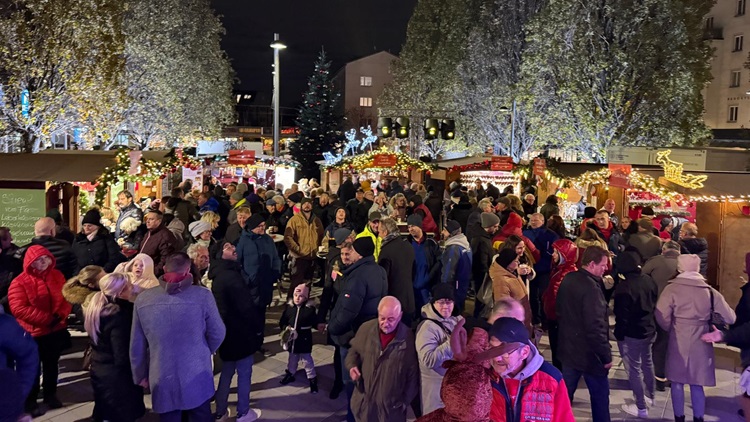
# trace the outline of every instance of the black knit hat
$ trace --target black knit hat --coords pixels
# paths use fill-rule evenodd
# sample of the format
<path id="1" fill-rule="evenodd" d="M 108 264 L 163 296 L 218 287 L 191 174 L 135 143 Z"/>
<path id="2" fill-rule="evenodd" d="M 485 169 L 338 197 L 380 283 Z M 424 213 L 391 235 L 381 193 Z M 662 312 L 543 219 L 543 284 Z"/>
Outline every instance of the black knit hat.
<path id="1" fill-rule="evenodd" d="M 453 285 L 449 283 L 438 283 L 432 290 L 432 294 L 431 303 L 434 303 L 442 299 L 448 299 L 455 302 L 455 297 Z"/>
<path id="2" fill-rule="evenodd" d="M 497 264 L 505 268 L 518 257 L 517 253 L 513 249 L 507 248 L 502 248 L 499 252 L 495 260 Z"/>
<path id="3" fill-rule="evenodd" d="M 364 236 L 357 239 L 353 242 L 353 248 L 360 256 L 365 257 L 374 256 L 375 246 L 372 238 L 368 236 Z"/>
<path id="4" fill-rule="evenodd" d="M 256 228 L 262 223 L 266 220 L 264 218 L 261 214 L 253 214 L 251 217 L 246 220 L 244 230 L 251 231 Z"/>
<path id="5" fill-rule="evenodd" d="M 91 209 L 86 212 L 82 220 L 82 224 L 91 224 L 101 226 L 101 216 L 100 212 L 96 209 Z"/>

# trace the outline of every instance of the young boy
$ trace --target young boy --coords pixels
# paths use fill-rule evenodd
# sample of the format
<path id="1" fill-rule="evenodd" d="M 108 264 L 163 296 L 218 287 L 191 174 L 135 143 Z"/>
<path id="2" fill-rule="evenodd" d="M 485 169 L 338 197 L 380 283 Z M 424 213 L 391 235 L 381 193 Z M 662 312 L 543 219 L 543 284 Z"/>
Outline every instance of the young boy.
<path id="1" fill-rule="evenodd" d="M 287 327 L 291 327 L 296 333 L 296 338 L 292 342 L 288 350 L 289 354 L 288 365 L 283 378 L 279 383 L 286 385 L 296 380 L 294 375 L 297 371 L 299 361 L 302 360 L 310 386 L 310 391 L 314 394 L 318 392 L 317 379 L 313 359 L 311 355 L 312 347 L 312 328 L 317 322 L 316 310 L 313 301 L 309 300 L 309 287 L 303 283 L 294 288 L 293 298 L 286 306 L 280 320 L 280 326 L 282 331 Z"/>

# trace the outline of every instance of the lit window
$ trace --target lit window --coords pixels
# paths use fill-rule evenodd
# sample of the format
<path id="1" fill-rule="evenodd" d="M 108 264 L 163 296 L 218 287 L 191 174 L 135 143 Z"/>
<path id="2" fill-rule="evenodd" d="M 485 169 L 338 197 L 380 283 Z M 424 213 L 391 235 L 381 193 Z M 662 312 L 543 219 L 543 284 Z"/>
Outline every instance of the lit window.
<path id="1" fill-rule="evenodd" d="M 734 37 L 734 41 L 733 52 L 737 52 L 742 51 L 743 47 L 743 39 L 744 39 L 743 35 L 738 35 Z"/>
<path id="2" fill-rule="evenodd" d="M 361 76 L 360 79 L 360 86 L 372 86 L 372 77 L 368 76 Z"/>
<path id="3" fill-rule="evenodd" d="M 372 98 L 370 97 L 360 97 L 360 107 L 372 107 Z"/>
<path id="4" fill-rule="evenodd" d="M 730 87 L 739 87 L 741 83 L 741 71 L 737 70 L 731 72 L 730 85 Z"/>
<path id="5" fill-rule="evenodd" d="M 736 122 L 738 118 L 738 116 L 739 106 L 730 106 L 729 109 L 728 122 Z"/>

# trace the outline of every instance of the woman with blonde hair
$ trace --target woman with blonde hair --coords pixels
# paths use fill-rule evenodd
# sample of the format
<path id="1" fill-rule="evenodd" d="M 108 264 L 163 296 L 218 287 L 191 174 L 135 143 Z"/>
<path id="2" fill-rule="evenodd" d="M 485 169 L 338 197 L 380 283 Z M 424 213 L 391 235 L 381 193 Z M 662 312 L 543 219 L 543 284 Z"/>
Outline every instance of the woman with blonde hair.
<path id="1" fill-rule="evenodd" d="M 127 275 L 119 273 L 111 273 L 102 278 L 99 283 L 100 291 L 93 295 L 89 305 L 85 310 L 85 329 L 91 340 L 92 352 L 90 376 L 94 397 L 93 420 L 98 421 L 109 421 L 128 422 L 137 420 L 145 414 L 145 407 L 143 401 L 143 388 L 133 383 L 129 354 L 129 346 L 133 313 L 133 305 L 129 301 L 132 287 Z"/>
<path id="2" fill-rule="evenodd" d="M 85 267 L 75 276 L 66 281 L 62 289 L 62 294 L 65 300 L 73 305 L 73 312 L 81 323 L 83 323 L 84 317 L 83 308 L 87 306 L 90 299 L 99 289 L 99 280 L 106 275 L 102 267 L 95 265 L 89 265 Z"/>
<path id="3" fill-rule="evenodd" d="M 134 301 L 138 294 L 145 290 L 158 286 L 158 280 L 154 273 L 154 264 L 153 260 L 149 255 L 140 253 L 136 255 L 131 261 L 120 264 L 114 272 L 128 275 L 132 287 L 132 300 Z"/>
<path id="4" fill-rule="evenodd" d="M 382 216 L 391 216 L 394 212 L 394 208 L 389 204 L 385 193 L 381 192 L 374 199 L 373 204 L 370 209 L 368 214 L 378 211 Z"/>
<path id="5" fill-rule="evenodd" d="M 390 216 L 402 221 L 406 221 L 407 205 L 408 205 L 406 197 L 403 193 L 398 193 L 391 198 L 389 205 L 393 210 Z"/>
<path id="6" fill-rule="evenodd" d="M 220 220 L 220 216 L 216 213 L 212 211 L 207 211 L 201 216 L 200 221 L 204 221 L 209 223 L 211 226 L 211 231 L 216 230 L 219 224 Z"/>

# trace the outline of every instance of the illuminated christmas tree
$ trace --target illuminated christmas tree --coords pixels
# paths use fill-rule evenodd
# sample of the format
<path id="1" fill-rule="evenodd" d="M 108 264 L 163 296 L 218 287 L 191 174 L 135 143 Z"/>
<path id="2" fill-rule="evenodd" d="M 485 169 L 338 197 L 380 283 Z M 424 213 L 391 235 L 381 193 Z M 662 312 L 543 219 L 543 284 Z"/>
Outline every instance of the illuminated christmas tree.
<path id="1" fill-rule="evenodd" d="M 299 110 L 297 121 L 300 131 L 299 138 L 288 146 L 292 157 L 301 164 L 301 178 L 319 177 L 321 171 L 315 161 L 323 160 L 323 153 L 335 149 L 342 139 L 342 135 L 339 129 L 341 119 L 336 112 L 336 108 L 340 95 L 333 87 L 330 74 L 330 63 L 326 58 L 325 52 L 322 50 L 315 64 L 314 71 L 308 82 L 308 89 L 304 96 L 304 101 Z"/>

